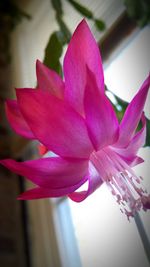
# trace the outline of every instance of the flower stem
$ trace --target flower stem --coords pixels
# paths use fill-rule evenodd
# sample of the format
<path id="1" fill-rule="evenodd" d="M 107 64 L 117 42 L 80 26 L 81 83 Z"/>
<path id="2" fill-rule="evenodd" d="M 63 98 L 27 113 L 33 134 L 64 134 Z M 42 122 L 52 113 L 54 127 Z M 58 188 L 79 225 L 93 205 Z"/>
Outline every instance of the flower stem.
<path id="1" fill-rule="evenodd" d="M 143 223 L 139 214 L 138 213 L 137 211 L 134 217 L 137 228 L 142 242 L 145 252 L 146 255 L 149 263 L 150 263 L 150 242 L 147 235 L 145 230 L 144 227 Z"/>

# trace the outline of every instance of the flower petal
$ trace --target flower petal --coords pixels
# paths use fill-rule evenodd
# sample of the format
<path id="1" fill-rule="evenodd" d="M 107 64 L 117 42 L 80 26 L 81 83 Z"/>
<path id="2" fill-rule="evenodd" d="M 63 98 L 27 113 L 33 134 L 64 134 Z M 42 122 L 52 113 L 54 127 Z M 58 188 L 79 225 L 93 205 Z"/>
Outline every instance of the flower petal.
<path id="1" fill-rule="evenodd" d="M 68 47 L 64 60 L 64 66 L 65 86 L 66 84 L 65 91 L 65 97 L 74 108 L 82 114 L 84 113 L 83 104 L 84 91 L 86 80 L 86 64 L 89 68 L 95 75 L 99 90 L 104 93 L 104 81 L 103 70 L 100 53 L 99 48 L 87 24 L 84 19 L 78 26 L 73 35 Z"/>
<path id="2" fill-rule="evenodd" d="M 39 89 L 35 90 L 21 89 L 23 90 L 17 90 L 17 95 L 18 101 L 21 111 L 26 119 L 37 139 L 50 150 L 59 155 L 64 157 L 88 158 L 93 148 L 89 138 L 84 119 L 76 112 L 69 105 L 63 101 L 45 91 Z"/>
<path id="3" fill-rule="evenodd" d="M 17 134 L 21 135 L 26 138 L 32 139 L 36 138 L 35 137 L 27 123 L 24 118 L 20 111 L 18 104 L 16 100 L 7 100 L 6 103 L 6 112 L 7 118 L 11 126 Z"/>
<path id="4" fill-rule="evenodd" d="M 68 160 L 57 157 L 52 157 L 54 158 L 42 158 L 34 160 L 31 160 L 23 162 L 18 162 L 14 160 L 9 159 L 3 160 L 0 161 L 1 164 L 13 172 L 26 177 L 35 184 L 41 187 L 52 189 L 60 188 L 64 187 L 63 188 L 75 185 L 79 183 L 87 173 L 88 169 L 88 161 L 86 160 L 76 159 L 72 159 Z"/>
<path id="5" fill-rule="evenodd" d="M 105 146 L 108 145 L 112 144 L 117 141 L 118 135 L 118 129 L 119 127 L 118 120 L 111 104 L 108 99 L 104 94 L 100 94 L 94 75 L 88 68 L 87 71 L 87 82 L 85 90 L 84 104 L 86 121 L 88 127 L 89 135 L 96 150 L 100 149 Z"/>
<path id="6" fill-rule="evenodd" d="M 133 167 L 144 162 L 144 161 L 141 157 L 135 156 L 131 156 L 127 158 L 128 157 L 124 157 L 118 153 L 117 153 L 124 162 L 125 160 L 125 164 L 126 163 L 131 167 Z"/>
<path id="7" fill-rule="evenodd" d="M 120 133 L 119 138 L 116 144 L 116 146 L 120 147 L 124 147 L 128 145 L 130 141 L 134 134 L 139 122 L 140 121 L 144 106 L 148 92 L 150 84 L 150 74 L 147 79 L 144 82 L 140 89 L 131 102 L 128 106 L 125 113 L 120 125 Z"/>
<path id="8" fill-rule="evenodd" d="M 142 116 L 141 121 L 142 119 L 142 126 L 141 130 L 137 132 L 131 140 L 128 146 L 124 148 L 118 148 L 114 146 L 112 146 L 112 149 L 117 153 L 125 158 L 132 159 L 135 161 L 135 158 L 137 153 L 140 148 L 144 145 L 146 137 L 146 119 L 143 112 Z M 131 161 L 130 159 L 129 161 Z"/>
<path id="9" fill-rule="evenodd" d="M 64 83 L 61 78 L 55 71 L 50 69 L 47 67 L 42 63 L 38 60 L 37 59 L 36 65 L 36 69 L 38 84 L 38 86 L 40 89 L 47 90 L 53 94 L 54 95 L 60 98 L 63 98 L 64 90 Z"/>
<path id="10" fill-rule="evenodd" d="M 76 202 L 80 202 L 84 200 L 91 194 L 99 187 L 103 184 L 103 182 L 95 168 L 91 162 L 90 163 L 89 167 L 88 184 L 88 189 L 83 191 L 78 192 L 74 192 L 68 195 L 68 197 L 72 200 Z"/>
<path id="11" fill-rule="evenodd" d="M 27 200 L 38 199 L 45 198 L 58 197 L 62 197 L 67 195 L 74 191 L 78 188 L 85 182 L 87 178 L 85 176 L 79 183 L 75 185 L 63 188 L 53 189 L 44 188 L 40 187 L 33 188 L 21 194 L 17 199 L 20 200 Z"/>

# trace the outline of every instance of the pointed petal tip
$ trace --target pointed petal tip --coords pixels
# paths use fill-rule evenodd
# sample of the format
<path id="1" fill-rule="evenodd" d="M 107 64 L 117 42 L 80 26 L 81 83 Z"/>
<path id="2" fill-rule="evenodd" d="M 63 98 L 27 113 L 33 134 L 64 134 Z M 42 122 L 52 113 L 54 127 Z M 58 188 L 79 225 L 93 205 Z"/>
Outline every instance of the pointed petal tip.
<path id="1" fill-rule="evenodd" d="M 140 88 L 137 93 L 127 107 L 122 120 L 120 124 L 120 135 L 118 140 L 116 144 L 116 146 L 120 147 L 124 147 L 127 146 L 134 135 L 140 120 L 142 116 L 144 107 L 147 97 L 150 86 L 150 74 L 149 74 L 142 84 Z"/>
<path id="2" fill-rule="evenodd" d="M 22 114 L 18 104 L 18 101 L 14 99 L 7 99 L 5 103 L 5 111 L 7 119 L 11 127 L 17 134 L 22 136 L 26 138 L 33 139 L 34 139 L 34 136 L 30 128 Z"/>
<path id="3" fill-rule="evenodd" d="M 42 62 L 38 59 L 36 59 L 36 64 L 41 64 Z"/>
<path id="4" fill-rule="evenodd" d="M 77 28 L 80 27 L 88 27 L 89 28 L 88 24 L 85 18 L 84 17 L 78 25 Z"/>
<path id="5" fill-rule="evenodd" d="M 43 65 L 42 61 L 41 61 L 38 59 L 36 59 L 36 72 L 38 68 L 39 68 Z"/>
<path id="6" fill-rule="evenodd" d="M 65 96 L 67 100 L 80 114 L 84 114 L 83 99 L 86 80 L 86 69 L 85 65 L 87 65 L 94 74 L 99 88 L 104 92 L 104 81 L 102 61 L 99 47 L 85 19 L 83 19 L 79 24 L 75 30 L 73 34 L 69 44 L 64 58 L 64 62 L 63 67 L 66 87 L 65 88 Z"/>
<path id="7" fill-rule="evenodd" d="M 9 169 L 10 167 L 11 165 L 12 167 L 13 161 L 12 159 L 2 159 L 1 161 L 0 159 L 0 164 Z"/>

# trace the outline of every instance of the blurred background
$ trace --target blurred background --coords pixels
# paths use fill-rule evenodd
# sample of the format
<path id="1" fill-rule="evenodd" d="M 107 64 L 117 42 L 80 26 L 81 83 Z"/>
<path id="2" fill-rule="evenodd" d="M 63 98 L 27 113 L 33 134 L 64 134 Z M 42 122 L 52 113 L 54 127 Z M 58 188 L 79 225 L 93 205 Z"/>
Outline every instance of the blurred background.
<path id="1" fill-rule="evenodd" d="M 123 114 L 126 104 L 122 99 L 129 102 L 137 91 L 150 70 L 150 29 L 149 25 L 150 17 L 150 8 L 149 1 L 122 0 L 82 0 L 78 1 L 68 0 L 24 0 L 20 1 L 6 0 L 0 0 L 0 158 L 12 158 L 19 161 L 38 158 L 37 143 L 24 139 L 13 132 L 6 119 L 4 105 L 6 99 L 15 97 L 15 88 L 28 87 L 36 87 L 35 62 L 39 59 L 62 75 L 61 66 L 64 54 L 71 35 L 80 21 L 85 17 L 100 47 L 105 71 L 105 84 L 109 91 L 108 95 L 112 101 L 119 116 Z M 145 267 L 149 266 L 134 220 L 128 222 L 125 216 L 120 211 L 118 206 L 108 190 L 104 185 L 82 203 L 78 204 L 72 202 L 66 198 L 29 201 L 24 202 L 16 200 L 17 196 L 27 188 L 31 186 L 25 179 L 11 173 L 0 165 L 0 266 L 5 267 L 123 267 Z M 143 164 L 135 168 L 138 175 L 143 176 L 146 187 L 150 189 L 149 175 L 150 157 L 150 151 L 148 147 L 141 149 L 140 154 L 145 160 Z M 141 212 L 141 216 L 147 234 L 150 239 L 150 217 L 148 213 Z M 145 108 L 146 117 L 150 119 L 149 96 Z M 150 140 L 146 139 L 148 145 Z"/>

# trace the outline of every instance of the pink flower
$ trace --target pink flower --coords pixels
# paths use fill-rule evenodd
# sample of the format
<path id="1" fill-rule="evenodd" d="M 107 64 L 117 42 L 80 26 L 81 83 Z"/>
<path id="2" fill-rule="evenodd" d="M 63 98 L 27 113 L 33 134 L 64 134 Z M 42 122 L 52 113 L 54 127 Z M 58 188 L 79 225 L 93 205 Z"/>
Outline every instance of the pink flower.
<path id="1" fill-rule="evenodd" d="M 126 213 L 128 217 L 134 215 L 136 211 L 142 209 L 146 210 L 150 208 L 150 197 L 141 186 L 141 182 L 134 172 L 131 167 L 141 163 L 143 160 L 137 156 L 138 149 L 145 144 L 146 126 L 143 110 L 147 95 L 150 83 L 150 75 L 145 81 L 129 105 L 120 124 L 117 119 L 116 115 L 111 104 L 104 91 L 104 82 L 103 69 L 99 49 L 84 19 L 79 25 L 72 37 L 65 56 L 63 69 L 64 71 L 64 82 L 56 73 L 37 61 L 37 70 L 38 89 L 16 89 L 17 100 L 8 100 L 6 107 L 7 117 L 13 129 L 19 134 L 30 139 L 37 139 L 44 147 L 44 151 L 51 151 L 58 155 L 55 157 L 46 156 L 39 159 L 22 162 L 17 162 L 11 159 L 1 160 L 1 164 L 16 173 L 25 176 L 37 186 L 25 192 L 18 199 L 35 199 L 51 197 L 59 197 L 67 195 L 74 201 L 79 202 L 86 198 L 105 182 L 117 201 L 122 207 L 122 211 Z M 88 181 L 88 189 L 84 191 L 75 191 Z M 137 133 L 136 130 L 141 119 L 143 127 Z"/>

